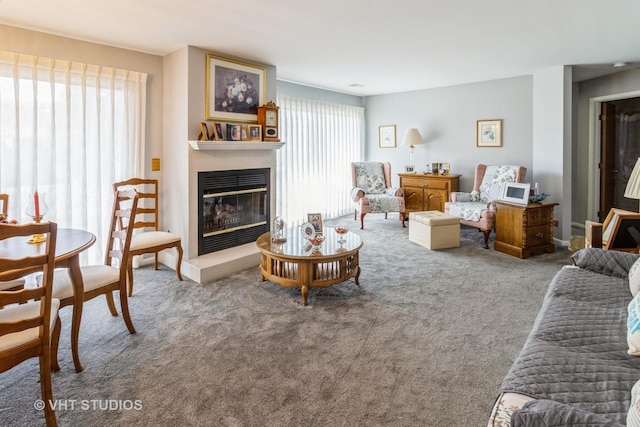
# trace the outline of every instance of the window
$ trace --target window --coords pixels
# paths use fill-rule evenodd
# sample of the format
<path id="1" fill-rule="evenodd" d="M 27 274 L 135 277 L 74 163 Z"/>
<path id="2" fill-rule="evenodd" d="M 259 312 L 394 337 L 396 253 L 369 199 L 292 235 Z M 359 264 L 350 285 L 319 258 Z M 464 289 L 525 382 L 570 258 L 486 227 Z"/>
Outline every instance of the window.
<path id="1" fill-rule="evenodd" d="M 354 209 L 350 196 L 352 175 L 351 170 L 351 162 L 361 160 L 364 153 L 364 108 L 285 96 L 278 96 L 277 103 L 280 109 L 280 129 L 281 139 L 286 144 L 278 151 L 276 176 L 277 194 L 277 204 L 276 211 L 290 224 L 299 224 L 307 220 L 307 213 L 318 212 L 325 218 L 332 218 L 350 213 Z"/>
<path id="2" fill-rule="evenodd" d="M 83 261 L 101 264 L 113 200 L 112 183 L 135 176 L 143 169 L 146 84 L 146 74 L 130 71 L 2 51 L 0 51 L 0 191 L 10 195 L 9 216 L 23 222 L 29 220 L 25 212 L 28 201 L 36 189 L 46 202 L 50 210 L 45 219 L 57 222 L 59 227 L 78 228 L 90 231 L 96 235 L 97 241 Z"/>

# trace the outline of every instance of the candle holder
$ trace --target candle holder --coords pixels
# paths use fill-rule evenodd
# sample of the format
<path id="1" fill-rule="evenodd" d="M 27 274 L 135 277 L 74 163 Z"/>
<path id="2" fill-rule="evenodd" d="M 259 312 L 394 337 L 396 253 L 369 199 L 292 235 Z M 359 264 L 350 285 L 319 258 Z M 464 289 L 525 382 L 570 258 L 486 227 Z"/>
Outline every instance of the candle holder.
<path id="1" fill-rule="evenodd" d="M 48 206 L 45 200 L 45 194 L 38 195 L 37 190 L 32 197 L 29 197 L 29 203 L 26 210 L 26 214 L 32 218 L 33 218 L 33 222 L 38 224 L 42 221 L 44 217 L 48 212 Z M 28 243 L 41 243 L 46 241 L 46 234 L 34 234 L 28 241 Z"/>

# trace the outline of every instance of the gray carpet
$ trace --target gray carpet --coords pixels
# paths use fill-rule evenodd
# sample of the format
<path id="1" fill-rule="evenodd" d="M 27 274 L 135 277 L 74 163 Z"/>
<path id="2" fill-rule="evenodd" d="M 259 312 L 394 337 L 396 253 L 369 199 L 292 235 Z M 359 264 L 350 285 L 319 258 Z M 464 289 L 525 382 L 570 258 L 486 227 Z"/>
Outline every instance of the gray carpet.
<path id="1" fill-rule="evenodd" d="M 482 247 L 482 233 L 464 228 L 459 248 L 431 252 L 408 241 L 408 228 L 402 229 L 398 220 L 370 214 L 365 218 L 365 230 L 359 230 L 352 217 L 339 219 L 362 236 L 360 288 L 352 280 L 327 289 L 310 289 L 308 308 L 301 305 L 300 291 L 268 282 L 260 283 L 257 267 L 204 286 L 187 280 L 178 282 L 172 269 L 145 267 L 135 271 L 136 291 L 130 302 L 132 317 L 138 333 L 130 336 L 121 317 L 111 317 L 102 297 L 85 304 L 79 349 L 85 372 L 75 374 L 69 347 L 70 308 L 62 309 L 61 371 L 53 374 L 53 396 L 67 406 L 56 411 L 60 426 L 113 425 L 282 426 L 485 426 L 497 389 L 528 334 L 551 278 L 562 266 L 571 262 L 567 249 L 522 260 Z M 0 426 L 44 426 L 43 414 L 32 407 L 40 395 L 36 359 L 0 375 Z M 142 409 L 130 409 L 133 400 Z M 324 221 L 329 226 L 338 221 Z"/>

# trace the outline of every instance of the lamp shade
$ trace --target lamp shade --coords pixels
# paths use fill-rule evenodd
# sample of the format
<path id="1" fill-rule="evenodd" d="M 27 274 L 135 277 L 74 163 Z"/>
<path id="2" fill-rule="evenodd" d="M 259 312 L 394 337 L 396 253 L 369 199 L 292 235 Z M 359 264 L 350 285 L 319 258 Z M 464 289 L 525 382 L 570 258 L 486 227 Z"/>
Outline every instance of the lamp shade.
<path id="1" fill-rule="evenodd" d="M 624 197 L 629 198 L 636 199 L 640 199 L 640 157 L 636 163 L 633 169 L 625 190 Z"/>
<path id="2" fill-rule="evenodd" d="M 411 128 L 406 131 L 402 144 L 404 146 L 408 146 L 412 147 L 416 145 L 421 145 L 425 143 L 420 133 L 417 128 Z"/>

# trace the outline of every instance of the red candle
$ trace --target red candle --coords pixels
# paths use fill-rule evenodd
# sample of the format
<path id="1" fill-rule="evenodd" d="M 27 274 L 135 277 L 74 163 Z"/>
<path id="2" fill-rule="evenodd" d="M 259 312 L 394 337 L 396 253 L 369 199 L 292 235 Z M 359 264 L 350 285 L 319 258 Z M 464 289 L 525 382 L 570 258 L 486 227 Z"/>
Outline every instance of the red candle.
<path id="1" fill-rule="evenodd" d="M 36 192 L 34 194 L 34 201 L 35 217 L 40 217 L 39 194 L 38 196 L 38 194 L 37 189 Z"/>

